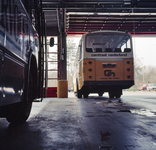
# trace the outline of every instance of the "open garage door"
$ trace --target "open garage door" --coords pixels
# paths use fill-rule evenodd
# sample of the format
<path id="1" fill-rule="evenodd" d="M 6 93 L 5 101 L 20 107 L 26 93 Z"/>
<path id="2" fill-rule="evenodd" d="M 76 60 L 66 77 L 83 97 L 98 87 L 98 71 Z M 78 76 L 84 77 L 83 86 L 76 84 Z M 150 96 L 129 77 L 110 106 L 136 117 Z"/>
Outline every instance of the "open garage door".
<path id="1" fill-rule="evenodd" d="M 44 87 L 46 88 L 45 91 L 46 93 L 45 97 L 57 97 L 57 81 L 59 77 L 59 60 L 58 45 L 59 47 L 58 41 L 58 37 L 54 37 L 54 46 L 52 47 L 50 47 L 49 42 L 51 37 L 47 37 L 47 43 L 48 41 L 47 48 L 47 53 L 46 55 L 45 53 L 45 63 L 44 76 L 45 74 L 44 79 Z M 46 56 L 47 55 L 47 57 Z"/>

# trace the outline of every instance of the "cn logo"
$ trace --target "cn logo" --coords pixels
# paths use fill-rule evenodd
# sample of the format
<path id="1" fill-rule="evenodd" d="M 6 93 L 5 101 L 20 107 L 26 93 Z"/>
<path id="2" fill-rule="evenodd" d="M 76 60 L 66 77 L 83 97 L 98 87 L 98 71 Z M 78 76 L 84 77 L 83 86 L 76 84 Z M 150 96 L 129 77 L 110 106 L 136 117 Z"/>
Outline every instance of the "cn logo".
<path id="1" fill-rule="evenodd" d="M 105 70 L 104 73 L 105 76 L 110 77 L 112 74 L 113 76 L 114 77 L 115 77 L 115 73 L 113 72 L 111 71 L 113 70 Z"/>

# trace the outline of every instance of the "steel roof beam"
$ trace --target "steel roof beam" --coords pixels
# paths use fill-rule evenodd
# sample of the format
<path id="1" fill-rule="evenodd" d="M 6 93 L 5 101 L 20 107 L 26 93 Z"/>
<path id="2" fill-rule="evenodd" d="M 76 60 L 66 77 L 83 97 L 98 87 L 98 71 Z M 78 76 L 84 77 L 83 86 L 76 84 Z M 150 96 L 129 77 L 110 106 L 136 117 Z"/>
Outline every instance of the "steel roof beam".
<path id="1" fill-rule="evenodd" d="M 150 28 L 152 29 L 150 29 L 146 27 L 133 28 L 133 26 L 131 27 L 121 27 L 123 28 L 117 27 L 98 27 L 100 28 L 94 27 L 96 28 L 90 27 L 83 28 L 79 27 L 75 28 L 70 28 L 69 31 L 72 30 L 118 30 L 116 29 L 125 30 L 134 30 L 132 29 L 138 30 L 147 31 L 151 30 L 156 31 L 156 27 L 155 29 Z"/>
<path id="2" fill-rule="evenodd" d="M 85 15 L 71 14 L 67 15 L 68 18 L 77 18 L 75 19 L 84 18 L 117 18 L 121 19 L 128 18 L 137 18 L 135 19 L 140 18 L 145 18 L 146 17 L 156 19 L 156 15 L 149 14 L 147 15 L 131 15 L 133 14 L 122 15 L 120 12 L 120 15 L 111 15 L 113 14 L 105 15 Z"/>
<path id="3" fill-rule="evenodd" d="M 69 13 L 83 13 L 81 12 L 86 13 L 95 13 L 93 12 L 100 13 L 133 13 L 131 12 L 140 13 L 156 13 L 156 8 L 133 8 L 135 9 L 131 8 L 127 7 L 129 8 L 110 8 L 96 9 L 95 7 L 94 11 L 92 7 L 92 9 L 85 9 L 81 8 L 83 9 L 79 9 L 73 8 L 75 9 L 69 9 L 69 7 L 66 11 L 67 13 L 71 12 Z"/>
<path id="4" fill-rule="evenodd" d="M 81 25 L 90 24 L 94 25 L 103 24 L 107 24 L 108 22 L 102 22 L 104 23 L 98 22 L 87 22 L 89 23 L 81 22 L 69 22 L 69 24 L 73 25 L 73 24 L 77 25 L 76 24 L 78 25 L 83 24 Z M 147 22 L 144 21 L 137 23 L 134 22 L 131 22 L 132 25 L 133 24 L 141 24 L 146 23 L 147 24 L 151 24 L 151 22 Z M 129 22 L 125 23 L 119 22 L 119 24 L 126 24 L 130 24 L 130 21 L 129 23 L 127 23 Z M 110 22 L 112 23 L 109 22 L 111 24 L 118 24 L 117 22 Z M 156 24 L 156 21 L 153 23 Z"/>
<path id="5" fill-rule="evenodd" d="M 105 29 L 118 30 L 123 31 L 127 29 L 131 31 L 131 33 L 136 33 L 137 31 L 137 34 L 141 33 L 146 34 L 144 33 L 151 34 L 156 33 L 155 31 L 156 25 L 156 0 L 101 0 L 81 0 L 77 1 L 65 0 L 42 0 L 43 11 L 50 13 L 46 15 L 47 19 L 47 26 L 56 26 L 54 22 L 58 23 L 55 17 L 51 17 L 50 12 L 52 10 L 56 11 L 57 10 L 61 10 L 62 8 L 66 8 L 66 26 L 65 24 L 66 33 L 83 33 L 88 32 L 85 30 L 98 30 Z"/>
<path id="6" fill-rule="evenodd" d="M 92 19 L 74 19 L 70 18 L 66 20 L 70 22 L 76 22 L 74 21 L 80 22 L 84 22 L 82 21 L 87 22 L 85 21 L 90 22 L 102 22 L 109 21 L 107 22 L 112 21 L 119 22 L 123 21 L 127 22 L 130 21 L 134 22 L 132 21 L 142 21 L 143 20 L 147 22 L 149 21 L 149 22 L 153 21 L 156 22 L 156 18 L 150 19 L 152 18 L 148 19 L 150 18 L 138 18 L 140 19 L 133 18 L 129 18 L 127 17 L 125 21 L 123 17 L 123 19 L 112 18 L 114 19 L 110 18 L 112 19 L 108 18 L 98 19 L 99 18 L 94 19 L 96 18 Z"/>
<path id="7" fill-rule="evenodd" d="M 83 0 L 81 1 L 79 0 L 79 2 L 73 1 L 75 2 L 55 1 L 44 1 L 42 2 L 43 6 L 48 5 L 54 7 L 55 4 L 55 8 L 57 4 L 59 8 L 68 8 L 73 6 L 80 7 L 80 6 L 82 7 L 86 7 L 90 5 L 92 5 L 94 7 L 99 7 L 97 8 L 108 6 L 120 6 L 125 7 L 123 6 L 144 7 L 148 7 L 146 6 L 152 7 L 156 7 L 156 2 L 152 0 L 146 1 L 140 1 L 132 0 L 134 1 L 128 0 L 127 1 L 119 0 L 121 1 L 117 0 L 119 1 L 114 0 L 113 2 L 113 0 L 109 1 L 83 1 Z"/>
<path id="8" fill-rule="evenodd" d="M 71 29 L 67 31 L 69 32 L 84 32 L 93 31 L 97 31 L 97 29 L 93 29 L 92 28 L 88 29 L 84 29 L 83 30 L 81 29 L 77 29 L 75 30 Z M 147 30 L 135 29 L 135 32 L 145 32 L 143 33 L 149 32 L 147 33 L 152 32 L 156 33 L 156 30 Z M 125 31 L 125 29 L 119 29 L 117 28 L 114 30 L 119 31 Z M 106 28 L 104 29 L 98 29 L 101 30 L 112 30 L 110 28 Z M 134 29 L 129 29 L 128 32 L 134 32 Z"/>
<path id="9" fill-rule="evenodd" d="M 125 27 L 126 25 L 126 27 L 130 26 L 143 27 L 155 28 L 156 27 L 156 23 L 151 24 L 147 24 L 133 23 L 128 23 L 124 24 L 116 23 L 117 24 L 113 23 L 115 24 L 110 23 L 106 24 L 93 24 L 95 25 L 89 24 L 80 24 L 77 26 L 73 24 L 72 24 L 65 26 L 69 28 L 71 27 L 75 28 L 73 27 L 98 27 L 96 28 L 101 27 L 108 27 L 106 26 L 111 27 L 112 26 L 113 27 L 120 26 L 121 27 Z"/>

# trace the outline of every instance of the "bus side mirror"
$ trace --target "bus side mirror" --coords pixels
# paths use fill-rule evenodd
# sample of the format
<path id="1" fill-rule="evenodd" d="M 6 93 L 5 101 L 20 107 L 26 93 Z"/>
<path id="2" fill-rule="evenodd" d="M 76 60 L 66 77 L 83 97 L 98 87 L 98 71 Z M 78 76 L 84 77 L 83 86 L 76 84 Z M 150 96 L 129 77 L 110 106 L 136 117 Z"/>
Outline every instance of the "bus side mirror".
<path id="1" fill-rule="evenodd" d="M 50 38 L 50 47 L 53 47 L 54 45 L 54 38 L 52 38 L 54 37 Z"/>

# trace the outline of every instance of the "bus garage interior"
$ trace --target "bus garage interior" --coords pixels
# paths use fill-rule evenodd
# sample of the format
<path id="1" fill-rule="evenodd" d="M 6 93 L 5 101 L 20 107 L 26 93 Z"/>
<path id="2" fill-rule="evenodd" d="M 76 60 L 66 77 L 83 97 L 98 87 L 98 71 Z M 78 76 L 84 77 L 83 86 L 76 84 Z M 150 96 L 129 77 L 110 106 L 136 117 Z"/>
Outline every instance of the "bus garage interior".
<path id="1" fill-rule="evenodd" d="M 87 0 L 83 1 L 65 1 L 37 0 L 38 8 L 30 10 L 30 7 L 33 1 L 24 1 L 24 4 L 27 10 L 34 13 L 37 11 L 41 15 L 33 15 L 32 21 L 38 20 L 38 23 L 35 24 L 38 25 L 38 32 L 41 41 L 40 52 L 42 53 L 41 57 L 40 67 L 44 70 L 44 85 L 43 92 L 41 92 L 42 97 L 46 97 L 57 96 L 57 81 L 62 80 L 67 80 L 67 52 L 66 54 L 67 48 L 66 42 L 67 36 L 81 35 L 89 31 L 99 31 L 106 30 L 123 31 L 127 31 L 134 36 L 155 36 L 156 32 L 156 4 L 153 0 L 147 1 L 130 0 L 106 1 L 91 1 Z M 50 44 L 50 38 L 55 36 L 55 44 L 53 49 L 49 48 Z M 50 68 L 52 63 L 54 67 Z M 41 79 L 41 85 L 42 83 L 42 77 Z M 44 52 L 44 57 L 42 57 L 43 54 Z M 38 17 L 37 19 L 34 17 Z M 44 61 L 44 65 L 42 65 Z M 65 93 L 65 97 L 67 96 Z M 39 25 L 40 21 L 40 27 Z"/>
<path id="2" fill-rule="evenodd" d="M 133 53 L 135 43 L 132 38 L 151 38 L 156 39 L 156 0 L 56 0 L 0 0 L 0 79 L 0 150 L 65 150 L 71 149 L 76 150 L 80 149 L 87 150 L 109 149 L 120 150 L 156 150 L 156 88 L 152 91 L 139 90 L 133 91 L 129 88 L 135 86 L 135 60 L 137 50 Z M 68 38 L 79 40 L 81 36 L 80 44 L 73 49 L 75 53 L 77 64 L 86 67 L 79 67 L 78 71 L 72 71 L 82 75 L 87 70 L 83 86 L 79 90 L 77 84 L 71 85 L 77 88 L 76 98 L 74 92 L 68 92 L 69 88 L 68 67 L 69 54 L 68 47 Z M 145 48 L 147 53 L 151 53 L 155 58 L 154 49 L 149 42 Z M 95 82 L 94 88 L 91 92 L 87 89 L 92 84 L 89 79 L 93 79 L 93 75 Z M 140 79 L 138 83 L 145 80 L 144 69 L 140 74 Z M 155 71 L 153 74 L 156 84 L 156 66 L 154 62 Z M 116 83 L 122 82 L 122 86 L 118 84 L 114 85 L 114 81 Z M 141 41 L 140 48 L 145 43 Z M 89 71 L 94 74 L 87 74 Z M 94 75 L 97 71 L 99 75 Z M 71 63 L 72 67 L 76 64 Z M 156 42 L 153 42 L 156 48 Z M 72 73 L 71 76 L 76 78 Z M 147 82 L 149 77 L 147 74 Z M 141 53 L 145 52 L 143 49 Z"/>

